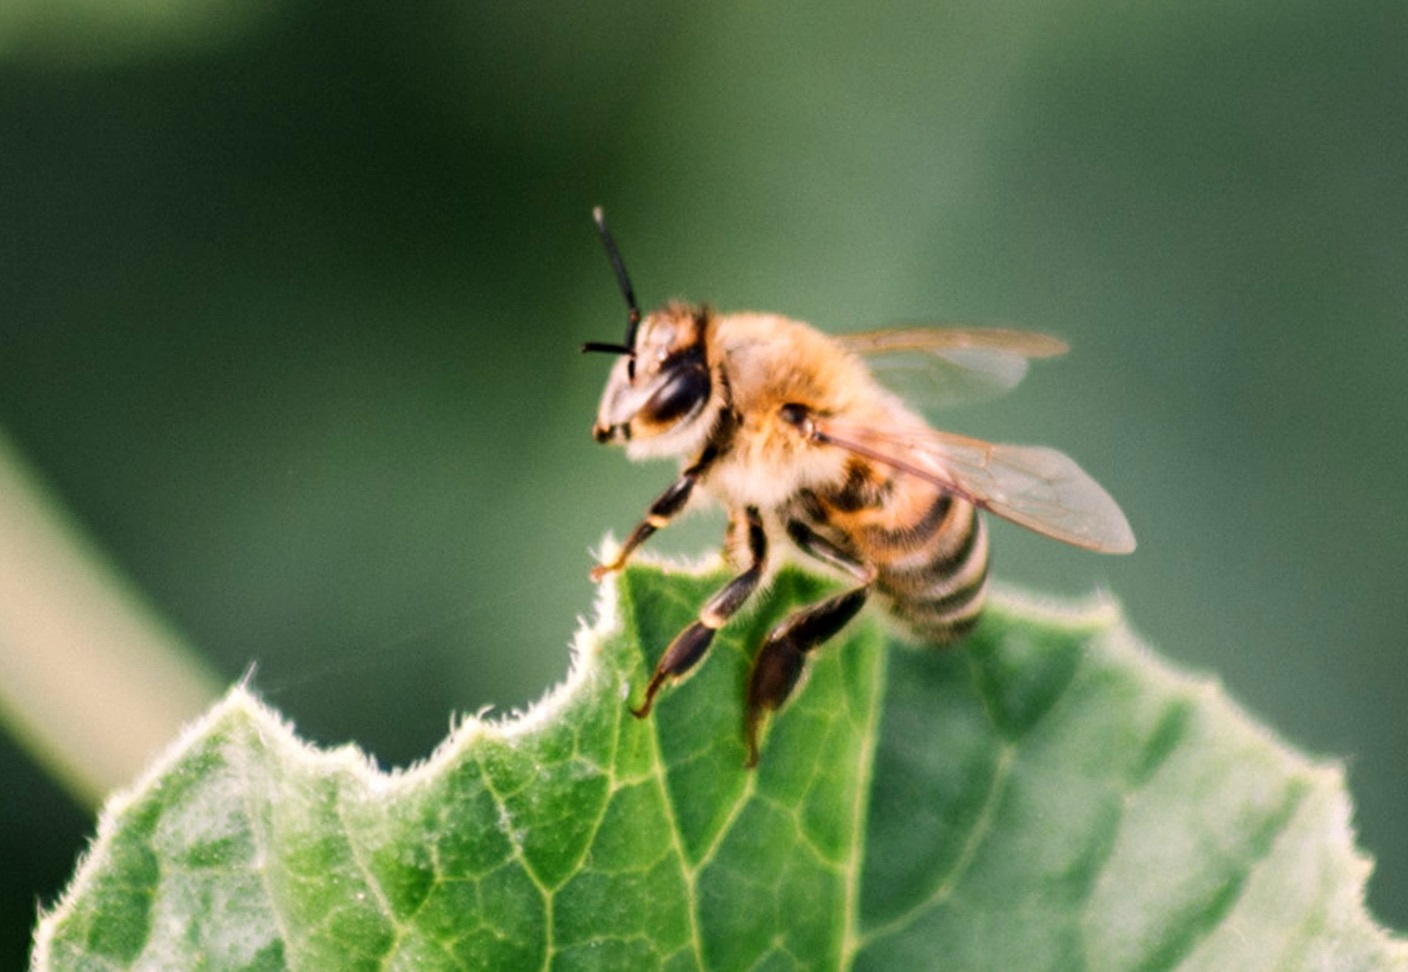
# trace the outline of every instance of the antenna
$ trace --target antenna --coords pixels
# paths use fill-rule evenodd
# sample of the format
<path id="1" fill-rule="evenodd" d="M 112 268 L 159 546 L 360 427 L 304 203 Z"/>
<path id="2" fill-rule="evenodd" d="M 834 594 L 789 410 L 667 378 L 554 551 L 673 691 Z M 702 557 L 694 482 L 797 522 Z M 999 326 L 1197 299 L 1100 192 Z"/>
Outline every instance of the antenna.
<path id="1" fill-rule="evenodd" d="M 627 330 L 624 344 L 620 346 L 591 342 L 583 346 L 583 351 L 594 350 L 609 351 L 615 353 L 634 354 L 635 337 L 641 314 L 634 291 L 622 259 L 611 234 L 606 225 L 603 208 L 598 206 L 593 209 L 593 218 L 602 242 L 618 282 L 618 286 L 629 308 Z"/>

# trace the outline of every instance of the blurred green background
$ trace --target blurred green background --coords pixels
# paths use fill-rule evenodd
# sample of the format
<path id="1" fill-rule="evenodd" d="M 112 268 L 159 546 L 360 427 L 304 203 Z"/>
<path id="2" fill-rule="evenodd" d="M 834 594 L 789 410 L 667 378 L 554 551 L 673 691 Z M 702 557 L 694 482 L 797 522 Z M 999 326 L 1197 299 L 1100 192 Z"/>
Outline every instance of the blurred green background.
<path id="1" fill-rule="evenodd" d="M 1101 558 L 999 526 L 995 570 L 1006 583 L 1078 596 L 1108 589 L 1163 654 L 1219 675 L 1238 699 L 1301 747 L 1346 761 L 1363 846 L 1378 859 L 1368 903 L 1388 925 L 1408 929 L 1408 504 L 1408 161 L 1408 5 L 1250 0 L 1150 5 L 1099 0 L 858 4 L 454 3 L 10 0 L 0 12 L 0 423 L 106 553 L 228 681 L 257 662 L 253 685 L 318 742 L 357 741 L 389 767 L 427 755 L 457 712 L 524 705 L 565 672 L 567 638 L 592 601 L 589 551 L 609 528 L 621 536 L 671 475 L 668 466 L 634 467 L 587 435 L 608 362 L 576 353 L 579 341 L 619 339 L 624 313 L 588 216 L 603 203 L 645 304 L 683 295 L 729 309 L 778 310 L 834 331 L 923 319 L 1018 325 L 1068 337 L 1074 353 L 1038 367 L 1014 396 L 942 416 L 945 427 L 989 438 L 1056 445 L 1072 454 L 1122 501 L 1142 544 L 1133 558 Z M 22 961 L 36 901 L 52 902 L 92 830 L 92 819 L 13 742 L 0 743 L 0 965 Z M 661 549 L 695 553 L 715 546 L 719 518 L 702 516 L 662 539 Z"/>

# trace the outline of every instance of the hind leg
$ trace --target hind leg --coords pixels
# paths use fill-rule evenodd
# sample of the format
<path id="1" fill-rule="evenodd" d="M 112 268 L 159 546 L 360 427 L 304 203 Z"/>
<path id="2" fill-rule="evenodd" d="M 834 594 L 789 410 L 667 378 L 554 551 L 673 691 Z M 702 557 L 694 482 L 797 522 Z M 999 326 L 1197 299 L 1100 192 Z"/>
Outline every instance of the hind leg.
<path id="1" fill-rule="evenodd" d="M 862 582 L 860 586 L 795 612 L 772 629 L 756 656 L 750 677 L 746 700 L 744 735 L 748 751 L 747 766 L 756 766 L 759 758 L 758 735 L 767 717 L 781 708 L 790 696 L 804 671 L 809 652 L 838 634 L 864 606 L 875 578 L 875 571 L 795 519 L 787 524 L 788 536 L 806 553 L 850 573 Z"/>

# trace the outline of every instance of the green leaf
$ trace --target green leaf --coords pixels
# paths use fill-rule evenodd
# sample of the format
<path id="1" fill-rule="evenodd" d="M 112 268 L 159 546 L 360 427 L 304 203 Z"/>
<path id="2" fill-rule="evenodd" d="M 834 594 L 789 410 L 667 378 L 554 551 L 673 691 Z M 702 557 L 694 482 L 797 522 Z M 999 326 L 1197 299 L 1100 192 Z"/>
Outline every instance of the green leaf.
<path id="1" fill-rule="evenodd" d="M 965 645 L 940 651 L 895 644 L 880 619 L 866 618 L 821 651 L 795 701 L 772 721 L 758 770 L 743 770 L 741 694 L 752 646 L 787 608 L 818 597 L 825 583 L 784 571 L 757 613 L 730 626 L 696 676 L 664 693 L 651 719 L 637 722 L 625 709 L 662 647 L 723 579 L 638 566 L 606 590 L 597 625 L 577 636 L 570 677 L 528 714 L 503 721 L 466 720 L 424 765 L 384 776 L 356 750 L 314 751 L 245 690 L 237 687 L 138 784 L 104 810 L 97 840 L 60 904 L 40 922 L 36 969 L 1110 969 L 1408 969 L 1408 948 L 1373 925 L 1361 902 L 1368 864 L 1353 848 L 1341 771 L 1295 754 L 1241 714 L 1212 683 L 1172 672 L 1140 646 L 1108 604 L 1080 613 L 1001 597 Z"/>

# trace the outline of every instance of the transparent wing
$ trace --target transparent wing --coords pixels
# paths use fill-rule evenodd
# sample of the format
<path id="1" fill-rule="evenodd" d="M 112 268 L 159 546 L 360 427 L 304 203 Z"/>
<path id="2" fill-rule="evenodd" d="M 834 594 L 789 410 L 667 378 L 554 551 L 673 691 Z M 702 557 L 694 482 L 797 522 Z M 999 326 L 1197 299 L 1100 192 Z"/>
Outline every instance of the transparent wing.
<path id="1" fill-rule="evenodd" d="M 996 328 L 914 326 L 853 333 L 834 336 L 845 349 L 867 358 L 883 384 L 921 407 L 943 407 L 995 397 L 1011 389 L 1026 375 L 1029 359 L 1065 354 L 1069 347 L 1058 339 L 1038 333 Z"/>
<path id="2" fill-rule="evenodd" d="M 848 350 L 864 355 L 903 351 L 916 351 L 943 356 L 951 352 L 990 352 L 1026 358 L 1037 358 L 1058 356 L 1068 351 L 1070 346 L 1059 339 L 1043 334 L 1012 329 L 954 326 L 910 326 L 834 335 Z"/>
<path id="3" fill-rule="evenodd" d="M 813 423 L 817 439 L 929 481 L 998 516 L 1046 536 L 1090 550 L 1112 554 L 1133 552 L 1137 543 L 1126 518 L 1112 497 L 1068 456 L 1052 448 L 1003 445 L 928 429 L 889 433 L 815 417 Z"/>

